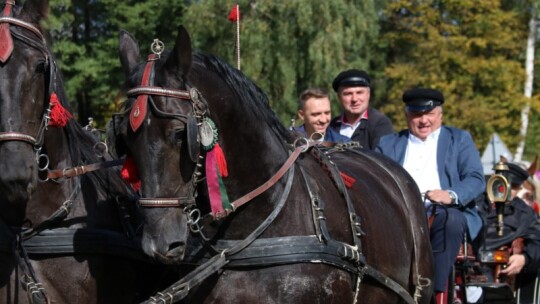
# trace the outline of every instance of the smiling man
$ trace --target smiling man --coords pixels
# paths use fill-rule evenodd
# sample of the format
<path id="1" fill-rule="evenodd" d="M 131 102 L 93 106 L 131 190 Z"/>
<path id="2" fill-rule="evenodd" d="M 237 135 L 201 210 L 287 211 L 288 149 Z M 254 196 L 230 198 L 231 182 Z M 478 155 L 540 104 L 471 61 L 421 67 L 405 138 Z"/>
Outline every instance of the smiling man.
<path id="1" fill-rule="evenodd" d="M 482 222 L 473 200 L 485 190 L 485 183 L 480 155 L 468 131 L 442 125 L 444 97 L 440 91 L 426 88 L 416 88 L 406 91 L 403 95 L 408 128 L 396 134 L 387 135 L 381 138 L 377 150 L 402 165 L 414 179 L 419 189 L 424 195 L 427 216 L 435 216 L 430 229 L 430 239 L 435 261 L 435 273 L 434 288 L 438 303 L 446 303 L 445 294 L 447 287 L 447 280 L 466 232 L 472 241 L 478 235 L 482 226 Z"/>
<path id="2" fill-rule="evenodd" d="M 299 103 L 298 116 L 305 123 L 301 126 L 294 129 L 297 132 L 304 133 L 308 138 L 320 141 L 343 142 L 349 141 L 349 139 L 330 129 L 327 129 L 331 119 L 331 106 L 328 92 L 326 90 L 319 88 L 309 88 L 301 93 L 298 103 Z"/>
<path id="3" fill-rule="evenodd" d="M 329 128 L 361 144 L 363 148 L 373 150 L 376 146 L 382 136 L 393 132 L 393 127 L 391 121 L 385 115 L 369 106 L 371 94 L 371 81 L 369 76 L 366 71 L 360 70 L 353 69 L 344 71 L 337 75 L 332 84 L 334 91 L 336 92 L 343 109 L 343 113 L 331 121 Z"/>

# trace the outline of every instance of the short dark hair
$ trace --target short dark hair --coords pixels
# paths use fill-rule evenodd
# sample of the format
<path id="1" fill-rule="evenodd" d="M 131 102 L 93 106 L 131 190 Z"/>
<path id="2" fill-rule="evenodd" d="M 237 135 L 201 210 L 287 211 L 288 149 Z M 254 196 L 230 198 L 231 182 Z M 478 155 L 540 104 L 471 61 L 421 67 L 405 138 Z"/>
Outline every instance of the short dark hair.
<path id="1" fill-rule="evenodd" d="M 298 102 L 298 109 L 303 109 L 307 100 L 311 98 L 329 98 L 329 94 L 327 90 L 323 89 L 324 88 L 312 87 L 314 88 L 309 88 L 303 91 L 300 95 Z"/>

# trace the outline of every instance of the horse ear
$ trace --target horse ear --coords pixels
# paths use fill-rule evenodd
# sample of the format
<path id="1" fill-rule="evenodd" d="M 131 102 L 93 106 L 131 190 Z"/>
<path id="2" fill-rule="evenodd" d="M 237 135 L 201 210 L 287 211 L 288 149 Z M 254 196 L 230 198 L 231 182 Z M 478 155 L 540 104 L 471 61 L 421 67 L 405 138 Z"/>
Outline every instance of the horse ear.
<path id="1" fill-rule="evenodd" d="M 187 31 L 182 24 L 180 25 L 176 39 L 175 45 L 173 50 L 171 54 L 167 60 L 166 66 L 173 71 L 176 75 L 185 77 L 189 72 L 191 68 L 192 60 L 192 50 L 191 39 Z"/>
<path id="2" fill-rule="evenodd" d="M 140 55 L 140 51 L 136 39 L 128 32 L 122 29 L 119 34 L 119 50 L 121 63 L 126 79 L 129 79 L 130 73 L 134 68 L 141 60 Z"/>
<path id="3" fill-rule="evenodd" d="M 527 170 L 527 171 L 529 174 L 529 176 L 533 176 L 536 172 L 537 171 L 537 167 L 538 155 L 537 155 L 534 160 L 531 164 Z"/>
<path id="4" fill-rule="evenodd" d="M 38 22 L 39 20 L 48 18 L 49 12 L 49 1 L 47 0 L 39 0 L 37 1 L 25 1 L 23 8 L 23 11 L 29 16 L 32 21 L 34 21 Z"/>

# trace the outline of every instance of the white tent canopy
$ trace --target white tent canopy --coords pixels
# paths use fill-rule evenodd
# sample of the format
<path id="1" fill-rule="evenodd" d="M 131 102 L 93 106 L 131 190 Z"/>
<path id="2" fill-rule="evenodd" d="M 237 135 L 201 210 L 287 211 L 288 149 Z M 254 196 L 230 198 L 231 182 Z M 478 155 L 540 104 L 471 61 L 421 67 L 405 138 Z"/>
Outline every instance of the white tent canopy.
<path id="1" fill-rule="evenodd" d="M 481 159 L 483 166 L 485 176 L 493 173 L 492 167 L 500 160 L 501 155 L 510 161 L 512 161 L 512 155 L 505 144 L 500 138 L 497 133 L 494 133 L 491 138 L 482 155 Z"/>

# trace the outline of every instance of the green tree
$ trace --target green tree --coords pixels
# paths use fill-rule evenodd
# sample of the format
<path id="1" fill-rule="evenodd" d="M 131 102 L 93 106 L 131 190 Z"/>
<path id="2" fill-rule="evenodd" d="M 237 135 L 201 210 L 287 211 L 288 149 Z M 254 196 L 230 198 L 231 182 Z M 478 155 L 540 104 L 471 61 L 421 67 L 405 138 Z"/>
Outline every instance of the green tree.
<path id="1" fill-rule="evenodd" d="M 118 54 L 118 34 L 120 29 L 126 29 L 141 41 L 141 52 L 145 54 L 145 43 L 149 47 L 156 35 L 162 35 L 161 39 L 172 39 L 176 33 L 176 28 L 171 26 L 170 21 L 179 19 L 185 6 L 185 1 L 179 0 L 128 1 L 116 0 L 77 0 L 73 1 L 61 0 L 51 0 L 50 26 L 49 30 L 52 43 L 53 52 L 56 56 L 57 62 L 64 75 L 67 92 L 80 123 L 86 123 L 88 117 L 94 117 L 98 124 L 102 126 L 116 108 L 124 95 L 124 78 L 120 65 Z"/>
<path id="2" fill-rule="evenodd" d="M 239 2 L 241 18 L 240 25 L 241 70 L 265 91 L 269 97 L 272 107 L 286 124 L 295 115 L 297 108 L 296 100 L 300 92 L 312 85 L 330 89 L 332 80 L 342 69 L 357 68 L 371 70 L 379 55 L 373 51 L 373 46 L 378 37 L 378 21 L 374 1 L 356 1 L 346 0 L 324 1 L 299 0 L 283 1 L 254 1 L 240 0 Z M 195 47 L 204 51 L 215 54 L 229 61 L 232 66 L 236 66 L 235 44 L 236 24 L 229 22 L 227 17 L 235 2 L 218 0 L 195 1 L 184 14 L 183 22 L 190 33 Z M 334 102 L 334 111 L 338 108 L 337 102 Z"/>
<path id="3" fill-rule="evenodd" d="M 405 127 L 401 95 L 405 89 L 415 86 L 428 86 L 442 90 L 445 96 L 445 123 L 470 130 L 479 148 L 484 148 L 492 133 L 496 131 L 511 149 L 515 148 L 519 139 L 520 111 L 527 101 L 523 95 L 523 86 L 525 74 L 523 66 L 524 50 L 527 37 L 527 19 L 517 13 L 512 7 L 497 0 L 457 0 L 423 1 L 398 0 L 390 3 L 386 8 L 383 22 L 384 38 L 388 46 L 386 75 L 388 83 L 388 89 L 383 110 L 390 115 L 399 127 Z"/>

